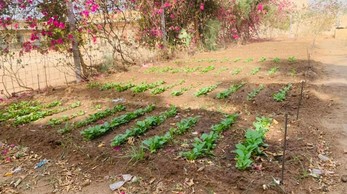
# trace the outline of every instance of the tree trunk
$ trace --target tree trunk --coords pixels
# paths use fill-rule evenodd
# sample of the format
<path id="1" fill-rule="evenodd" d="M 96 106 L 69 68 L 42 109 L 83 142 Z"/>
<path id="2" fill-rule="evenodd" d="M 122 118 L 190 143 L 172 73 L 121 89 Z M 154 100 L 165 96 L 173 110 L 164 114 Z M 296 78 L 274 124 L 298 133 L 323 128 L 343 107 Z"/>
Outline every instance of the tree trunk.
<path id="1" fill-rule="evenodd" d="M 81 66 L 81 56 L 78 47 L 78 41 L 75 33 L 76 31 L 76 21 L 74 16 L 73 9 L 72 1 L 70 0 L 68 0 L 67 3 L 68 21 L 69 21 L 70 31 L 71 32 L 73 33 L 72 48 L 73 57 L 74 61 L 76 79 L 77 83 L 81 82 L 82 75 Z"/>
<path id="2" fill-rule="evenodd" d="M 167 37 L 166 28 L 165 13 L 165 8 L 163 7 L 164 3 L 164 0 L 161 0 L 161 3 L 163 11 L 161 15 L 161 22 L 163 37 L 163 42 L 166 47 L 167 45 Z"/>

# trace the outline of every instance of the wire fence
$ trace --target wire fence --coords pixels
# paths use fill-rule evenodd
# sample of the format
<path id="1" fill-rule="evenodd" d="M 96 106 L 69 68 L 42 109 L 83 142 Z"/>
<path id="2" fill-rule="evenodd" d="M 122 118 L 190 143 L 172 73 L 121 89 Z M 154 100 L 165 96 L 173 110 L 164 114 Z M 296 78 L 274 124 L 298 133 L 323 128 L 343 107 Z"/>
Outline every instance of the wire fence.
<path id="1" fill-rule="evenodd" d="M 17 93 L 29 90 L 40 90 L 49 87 L 61 86 L 76 81 L 76 78 L 73 67 L 73 58 L 71 54 L 67 55 L 54 51 L 46 53 L 41 53 L 37 51 L 33 51 L 20 56 L 19 50 L 14 52 L 12 56 L 0 56 L 0 97 L 12 96 Z M 107 49 L 101 49 L 99 47 L 89 48 L 89 50 L 84 52 L 84 60 L 87 66 L 91 66 L 98 65 L 106 62 L 107 58 Z"/>

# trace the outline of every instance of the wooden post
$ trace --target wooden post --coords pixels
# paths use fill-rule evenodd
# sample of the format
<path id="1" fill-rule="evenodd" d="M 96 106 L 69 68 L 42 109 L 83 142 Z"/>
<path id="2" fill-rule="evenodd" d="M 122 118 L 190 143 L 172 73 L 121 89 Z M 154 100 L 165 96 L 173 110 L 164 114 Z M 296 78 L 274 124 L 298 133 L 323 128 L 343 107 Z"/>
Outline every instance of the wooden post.
<path id="1" fill-rule="evenodd" d="M 285 123 L 284 128 L 285 126 L 285 131 L 283 145 L 283 151 L 282 162 L 281 177 L 281 183 L 284 184 L 284 179 L 285 163 L 286 150 L 287 146 L 287 129 L 288 117 L 288 113 L 285 113 Z"/>

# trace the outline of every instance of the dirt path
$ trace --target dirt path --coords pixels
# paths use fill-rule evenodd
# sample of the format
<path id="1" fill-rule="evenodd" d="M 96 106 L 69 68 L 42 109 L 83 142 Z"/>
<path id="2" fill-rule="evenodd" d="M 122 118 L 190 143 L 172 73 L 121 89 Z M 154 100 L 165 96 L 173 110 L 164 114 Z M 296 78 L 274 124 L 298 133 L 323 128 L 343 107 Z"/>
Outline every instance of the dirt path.
<path id="1" fill-rule="evenodd" d="M 329 100 L 336 105 L 331 114 L 324 118 L 321 122 L 326 128 L 331 136 L 331 143 L 336 143 L 330 147 L 335 147 L 333 151 L 335 159 L 342 165 L 338 167 L 338 172 L 339 176 L 347 175 L 347 103 L 347 39 L 344 40 L 321 40 L 313 50 L 312 55 L 314 60 L 324 63 L 325 71 L 325 77 L 322 78 L 314 83 L 318 86 L 317 94 L 321 96 L 325 100 Z M 347 193 L 347 183 L 341 183 L 333 193 Z"/>

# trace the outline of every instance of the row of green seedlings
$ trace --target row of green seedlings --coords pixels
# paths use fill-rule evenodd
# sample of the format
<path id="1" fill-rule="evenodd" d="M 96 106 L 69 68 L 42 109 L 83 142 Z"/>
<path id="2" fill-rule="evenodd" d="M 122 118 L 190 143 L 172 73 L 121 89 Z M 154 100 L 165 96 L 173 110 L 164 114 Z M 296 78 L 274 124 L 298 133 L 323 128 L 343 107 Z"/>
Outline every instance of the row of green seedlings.
<path id="1" fill-rule="evenodd" d="M 101 91 L 110 90 L 112 89 L 119 92 L 122 92 L 130 89 L 133 93 L 141 93 L 151 89 L 157 88 L 159 86 L 165 84 L 165 82 L 163 81 L 159 81 L 151 83 L 144 82 L 140 84 L 136 85 L 131 83 L 107 83 L 101 84 L 97 82 L 92 82 L 88 83 L 87 87 L 90 88 L 99 88 Z M 158 94 L 164 92 L 164 91 L 173 87 L 177 85 L 178 84 L 174 84 L 169 86 L 163 87 L 157 90 L 153 90 L 152 93 L 153 94 Z"/>
<path id="2" fill-rule="evenodd" d="M 34 112 L 32 112 L 26 115 L 21 116 L 14 118 L 14 124 L 17 125 L 26 124 L 43 118 L 66 111 L 72 109 L 82 106 L 80 101 L 76 101 L 78 102 L 75 102 L 66 107 L 63 107 L 55 109 L 41 110 Z M 58 103 L 56 104 L 61 104 L 59 103 Z"/>
<path id="3" fill-rule="evenodd" d="M 157 135 L 149 138 L 142 141 L 141 149 L 143 149 L 147 150 L 151 153 L 154 153 L 165 146 L 168 143 L 173 140 L 174 137 L 185 133 L 191 128 L 195 126 L 199 119 L 199 117 L 191 117 L 183 119 L 182 120 L 176 123 L 176 127 L 173 127 L 168 130 L 164 135 L 159 136 Z"/>
<path id="4" fill-rule="evenodd" d="M 126 110 L 126 107 L 123 105 L 117 105 L 112 108 L 108 108 L 104 110 L 101 110 L 95 113 L 91 114 L 87 117 L 82 120 L 72 124 L 68 123 L 66 123 L 65 127 L 58 129 L 58 133 L 64 134 L 71 131 L 73 129 L 74 129 L 86 126 L 96 122 L 107 117 L 122 111 Z"/>
<path id="5" fill-rule="evenodd" d="M 82 136 L 86 139 L 91 140 L 102 136 L 110 132 L 116 128 L 131 121 L 140 117 L 147 113 L 151 112 L 155 109 L 155 105 L 148 105 L 147 107 L 138 109 L 132 112 L 129 112 L 120 116 L 114 118 L 109 122 L 104 122 L 103 124 L 92 126 L 88 128 L 83 130 L 80 132 Z"/>
<path id="6" fill-rule="evenodd" d="M 124 133 L 116 135 L 111 142 L 111 146 L 113 147 L 118 146 L 124 143 L 129 139 L 127 138 L 135 137 L 139 136 L 145 133 L 152 128 L 156 126 L 158 126 L 165 122 L 168 118 L 173 117 L 177 115 L 177 109 L 175 106 L 171 106 L 168 111 L 163 112 L 156 116 L 150 116 L 141 121 L 137 121 L 135 125 L 131 128 L 126 130 Z"/>
<path id="7" fill-rule="evenodd" d="M 196 67 L 190 67 L 176 68 L 168 66 L 162 67 L 152 67 L 146 70 L 145 73 L 173 73 L 171 74 L 183 72 L 184 73 L 192 73 L 197 72 L 206 73 L 215 69 L 215 65 L 211 65 L 209 66 L 204 68 L 200 66 Z M 234 62 L 238 62 L 242 60 L 241 58 L 236 58 L 233 60 L 226 58 L 221 60 L 215 59 L 200 59 L 196 61 L 199 62 L 208 62 L 210 63 L 220 61 L 221 63 L 224 62 L 228 62 L 232 61 Z M 295 63 L 297 60 L 295 56 L 289 56 L 287 60 L 290 63 Z M 272 59 L 272 62 L 276 63 L 280 63 L 281 61 L 280 57 L 276 57 Z M 263 56 L 259 58 L 258 62 L 265 62 L 269 59 Z M 247 58 L 242 62 L 249 63 L 254 61 L 254 59 L 252 58 Z"/>
<path id="8" fill-rule="evenodd" d="M 215 66 L 213 65 L 209 65 L 211 66 L 204 67 L 200 66 L 196 67 L 188 67 L 176 68 L 168 66 L 164 67 L 152 67 L 146 70 L 145 73 L 173 73 L 171 74 L 180 73 L 196 73 L 194 72 L 206 73 L 215 70 Z"/>
<path id="9" fill-rule="evenodd" d="M 180 155 L 189 160 L 195 160 L 202 157 L 209 156 L 213 155 L 212 152 L 216 146 L 217 142 L 221 135 L 221 133 L 228 129 L 235 123 L 238 116 L 237 114 L 231 114 L 233 115 L 228 115 L 225 119 L 218 124 L 212 126 L 211 129 L 210 133 L 204 133 L 199 137 L 201 138 L 196 138 L 194 139 L 194 143 L 192 144 L 193 148 L 189 151 L 187 151 L 180 153 Z"/>
<path id="10" fill-rule="evenodd" d="M 61 103 L 60 101 L 54 101 L 50 103 L 46 104 L 42 104 L 37 101 L 21 101 L 21 102 L 10 104 L 4 111 L 0 112 L 0 122 L 1 122 L 27 115 L 33 112 L 37 112 L 42 110 L 45 109 L 53 108 L 62 104 Z"/>
<path id="11" fill-rule="evenodd" d="M 245 83 L 241 83 L 239 84 L 235 84 L 231 85 L 228 89 L 221 92 L 216 95 L 217 100 L 218 99 L 223 99 L 227 98 L 232 94 L 236 92 L 240 89 L 245 85 Z M 292 84 L 288 84 L 288 85 L 279 90 L 277 93 L 273 94 L 273 99 L 278 102 L 281 102 L 285 100 L 289 90 L 292 88 Z M 199 89 L 195 94 L 195 96 L 199 97 L 205 95 L 206 95 L 214 90 L 219 86 L 217 85 L 211 85 L 213 86 L 209 86 Z M 254 101 L 255 97 L 266 87 L 262 84 L 261 84 L 256 88 L 247 94 L 247 100 L 250 101 Z"/>
<path id="12" fill-rule="evenodd" d="M 262 118 L 257 117 L 255 122 L 253 123 L 254 129 L 247 129 L 246 133 L 245 134 L 245 139 L 242 143 L 238 143 L 236 146 L 236 151 L 235 149 L 236 157 L 235 155 L 236 164 L 236 168 L 240 170 L 244 170 L 250 167 L 252 167 L 251 166 L 253 162 L 252 157 L 261 155 L 263 153 L 262 150 L 263 148 L 268 146 L 268 145 L 264 143 L 266 131 L 267 133 L 268 131 L 272 121 L 272 119 L 265 117 L 260 117 Z"/>
<path id="13" fill-rule="evenodd" d="M 184 81 L 186 80 L 181 80 L 176 83 L 165 86 L 158 87 L 153 89 L 151 92 L 151 94 L 157 95 L 162 93 L 177 86 L 181 85 L 186 82 Z"/>

